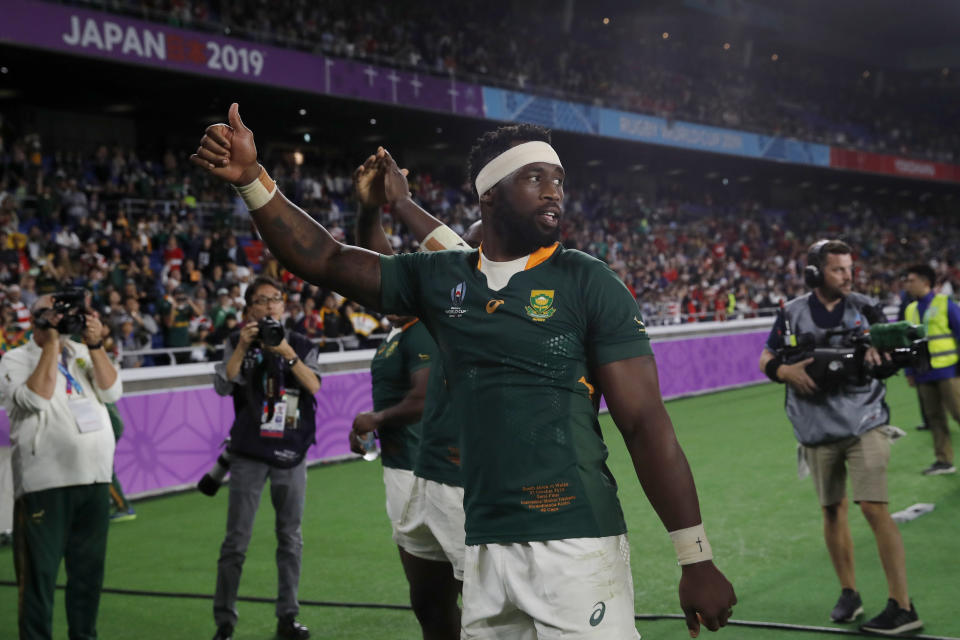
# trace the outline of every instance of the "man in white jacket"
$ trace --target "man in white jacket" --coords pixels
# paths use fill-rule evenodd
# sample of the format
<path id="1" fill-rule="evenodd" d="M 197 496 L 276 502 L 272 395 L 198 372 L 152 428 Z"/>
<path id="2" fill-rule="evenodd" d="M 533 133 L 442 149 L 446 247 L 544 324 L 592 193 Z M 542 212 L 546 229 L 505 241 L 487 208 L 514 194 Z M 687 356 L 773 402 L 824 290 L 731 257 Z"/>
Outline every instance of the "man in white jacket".
<path id="1" fill-rule="evenodd" d="M 67 581 L 65 598 L 70 638 L 96 639 L 96 620 L 103 579 L 108 525 L 109 484 L 111 480 L 115 443 L 105 403 L 116 402 L 122 394 L 121 379 L 102 348 L 100 320 L 88 310 L 80 310 L 86 321 L 81 344 L 56 330 L 63 316 L 55 310 L 53 296 L 38 297 L 31 309 L 35 330 L 30 342 L 5 354 L 0 362 L 0 399 L 10 418 L 14 488 L 14 560 L 20 596 L 18 617 L 20 639 L 51 638 L 55 584 L 61 560 L 66 559 Z"/>

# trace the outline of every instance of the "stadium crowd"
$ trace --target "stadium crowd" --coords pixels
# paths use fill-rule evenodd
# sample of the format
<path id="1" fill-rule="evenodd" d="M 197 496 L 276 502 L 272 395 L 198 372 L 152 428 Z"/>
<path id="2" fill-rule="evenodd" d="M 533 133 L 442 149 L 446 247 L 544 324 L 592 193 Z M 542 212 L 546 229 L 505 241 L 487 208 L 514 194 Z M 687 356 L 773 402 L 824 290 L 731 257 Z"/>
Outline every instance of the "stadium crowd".
<path id="1" fill-rule="evenodd" d="M 100 146 L 88 155 L 75 150 L 46 152 L 37 136 L 24 136 L 0 147 L 0 310 L 3 320 L 0 354 L 29 339 L 29 307 L 37 295 L 78 286 L 87 289 L 110 330 L 108 344 L 126 367 L 168 363 L 171 356 L 135 354 L 149 348 L 175 349 L 178 362 L 212 360 L 225 337 L 243 317 L 243 292 L 257 272 L 283 281 L 288 292 L 285 322 L 330 350 L 366 346 L 382 328 L 380 318 L 332 292 L 317 289 L 286 272 L 255 237 L 243 204 L 188 165 L 186 152 L 145 160 L 129 149 Z M 804 251 L 812 240 L 823 235 L 845 238 L 858 248 L 857 289 L 898 306 L 901 270 L 924 255 L 935 266 L 942 291 L 952 293 L 960 278 L 954 248 L 960 245 L 960 232 L 935 211 L 850 200 L 818 208 L 775 211 L 748 197 L 722 205 L 697 188 L 664 188 L 656 198 L 594 186 L 568 191 L 561 241 L 608 262 L 639 300 L 650 325 L 756 316 L 803 292 L 802 272 Z M 268 165 L 284 192 L 343 239 L 349 239 L 354 209 L 350 176 L 324 167 L 288 166 L 281 160 Z M 428 172 L 413 172 L 410 186 L 419 202 L 461 234 L 479 215 L 476 199 L 465 185 L 442 184 Z M 416 242 L 386 214 L 384 223 L 395 247 L 401 251 L 416 250 Z"/>
<path id="2" fill-rule="evenodd" d="M 220 32 L 255 41 L 438 74 L 453 74 L 464 79 L 681 120 L 856 148 L 954 162 L 960 137 L 952 125 L 957 116 L 956 81 L 948 68 L 916 72 L 864 69 L 851 62 L 787 48 L 762 32 L 741 34 L 739 41 L 725 43 L 715 29 L 715 19 L 695 21 L 689 15 L 653 21 L 637 16 L 609 21 L 573 18 L 565 33 L 561 9 L 540 2 L 460 3 L 394 3 L 287 0 L 272 2 L 249 0 L 227 3 L 216 0 L 73 0 L 78 4 L 189 28 Z"/>

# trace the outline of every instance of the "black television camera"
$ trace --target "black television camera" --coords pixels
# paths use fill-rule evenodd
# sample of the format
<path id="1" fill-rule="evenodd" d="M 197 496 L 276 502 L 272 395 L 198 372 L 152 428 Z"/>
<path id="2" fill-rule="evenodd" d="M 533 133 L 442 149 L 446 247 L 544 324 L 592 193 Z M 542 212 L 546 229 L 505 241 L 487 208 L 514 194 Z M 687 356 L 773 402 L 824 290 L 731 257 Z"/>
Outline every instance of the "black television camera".
<path id="1" fill-rule="evenodd" d="M 784 347 L 780 353 L 784 364 L 792 364 L 812 357 L 814 361 L 805 368 L 806 372 L 822 391 L 833 391 L 844 385 L 862 386 L 872 379 L 886 379 L 904 367 L 911 367 L 918 371 L 929 369 L 929 351 L 924 327 L 906 322 L 885 323 L 864 313 L 873 323 L 867 330 L 860 326 L 826 331 L 826 337 L 829 345 L 817 345 L 814 333 L 792 334 L 781 306 L 780 314 L 785 330 L 783 337 Z M 882 364 L 876 365 L 866 361 L 865 356 L 869 348 L 874 348 L 881 354 Z"/>
<path id="2" fill-rule="evenodd" d="M 258 338 L 262 345 L 268 347 L 276 347 L 285 339 L 285 331 L 281 323 L 269 316 L 265 316 L 258 321 Z"/>
<path id="3" fill-rule="evenodd" d="M 85 290 L 78 288 L 52 294 L 53 300 L 52 315 L 45 312 L 34 315 L 34 324 L 36 329 L 45 329 L 54 328 L 62 335 L 79 335 L 86 329 L 86 315 L 88 311 L 85 302 Z M 56 325 L 52 324 L 51 316 L 61 315 L 61 318 Z"/>

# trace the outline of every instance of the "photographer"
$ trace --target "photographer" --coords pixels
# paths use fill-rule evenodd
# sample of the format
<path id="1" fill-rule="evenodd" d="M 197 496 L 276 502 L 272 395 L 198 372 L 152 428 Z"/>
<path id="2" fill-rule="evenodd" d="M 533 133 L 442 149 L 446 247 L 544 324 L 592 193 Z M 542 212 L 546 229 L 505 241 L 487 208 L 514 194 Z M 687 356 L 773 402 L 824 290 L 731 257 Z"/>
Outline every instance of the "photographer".
<path id="1" fill-rule="evenodd" d="M 811 337 L 816 347 L 839 347 L 843 334 L 836 329 L 867 330 L 870 325 L 870 300 L 852 291 L 852 250 L 845 242 L 822 240 L 810 246 L 804 278 L 813 291 L 789 302 L 774 326 L 760 359 L 760 369 L 776 382 L 786 383 L 786 410 L 811 472 L 822 509 L 826 546 L 843 591 L 830 616 L 836 622 L 851 622 L 863 613 L 862 601 L 856 589 L 852 535 L 849 528 L 846 478 L 849 471 L 853 495 L 874 534 L 888 585 L 889 599 L 885 610 L 859 628 L 863 631 L 894 635 L 923 627 L 908 595 L 902 537 L 888 510 L 886 470 L 890 452 L 890 441 L 880 428 L 889 422 L 884 383 L 871 377 L 864 384 L 844 383 L 825 390 L 810 376 L 812 357 L 790 364 L 785 362 L 785 352 L 792 342 L 790 336 Z M 870 348 L 863 357 L 868 364 L 880 367 L 883 361 L 876 349 Z"/>
<path id="2" fill-rule="evenodd" d="M 83 305 L 83 295 L 59 295 L 38 297 L 31 309 L 35 327 L 31 341 L 5 354 L 0 364 L 0 398 L 10 418 L 15 499 L 14 516 L 14 560 L 20 596 L 18 618 L 20 639 L 51 638 L 55 586 L 61 560 L 65 558 L 67 578 L 65 599 L 70 638 L 95 638 L 98 607 L 103 580 L 108 526 L 109 488 L 112 476 L 115 441 L 105 403 L 117 402 L 123 390 L 118 374 L 102 349 L 100 320 Z M 83 343 L 70 340 L 70 334 L 82 334 Z"/>
<path id="3" fill-rule="evenodd" d="M 160 306 L 160 310 L 165 328 L 165 347 L 190 347 L 189 324 L 195 316 L 202 314 L 202 310 L 187 294 L 181 286 L 176 286 L 172 296 L 166 296 Z M 174 354 L 177 365 L 189 361 L 189 351 L 181 351 Z"/>
<path id="4" fill-rule="evenodd" d="M 229 452 L 231 456 L 227 531 L 220 553 L 214 602 L 214 618 L 218 628 L 215 640 L 230 639 L 237 620 L 236 600 L 242 568 L 262 490 L 269 477 L 271 501 L 276 512 L 278 587 L 276 610 L 278 621 L 277 634 L 283 638 L 301 639 L 310 637 L 307 628 L 295 620 L 299 610 L 297 594 L 300 573 L 302 545 L 301 523 L 304 506 L 306 479 L 305 455 L 315 436 L 316 393 L 320 387 L 316 347 L 302 335 L 290 332 L 285 337 L 279 321 L 285 308 L 280 283 L 267 277 L 257 277 L 247 289 L 245 297 L 248 323 L 230 336 L 225 346 L 224 361 L 216 367 L 215 387 L 219 395 L 232 395 L 236 418 L 231 428 Z"/>
<path id="5" fill-rule="evenodd" d="M 928 264 L 918 264 L 907 268 L 904 283 L 907 294 L 916 299 L 905 308 L 904 316 L 907 321 L 914 324 L 923 324 L 929 341 L 929 369 L 925 371 L 907 370 L 908 383 L 917 388 L 924 422 L 928 427 L 933 437 L 935 453 L 935 462 L 923 471 L 923 475 L 938 475 L 955 473 L 952 448 L 946 412 L 950 412 L 955 421 L 960 422 L 960 377 L 957 377 L 958 345 L 960 338 L 960 308 L 945 295 L 934 293 L 935 272 Z"/>

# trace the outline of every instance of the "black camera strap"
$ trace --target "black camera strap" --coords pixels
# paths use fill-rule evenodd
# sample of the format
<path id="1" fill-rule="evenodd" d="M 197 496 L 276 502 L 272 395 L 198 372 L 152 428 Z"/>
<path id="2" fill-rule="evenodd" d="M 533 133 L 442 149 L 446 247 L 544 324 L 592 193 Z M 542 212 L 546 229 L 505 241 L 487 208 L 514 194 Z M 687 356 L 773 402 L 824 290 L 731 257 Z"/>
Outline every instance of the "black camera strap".
<path id="1" fill-rule="evenodd" d="M 282 359 L 263 349 L 262 354 L 264 365 L 262 381 L 264 395 L 263 422 L 267 422 L 273 418 L 277 401 L 283 398 L 285 391 L 285 377 Z"/>

